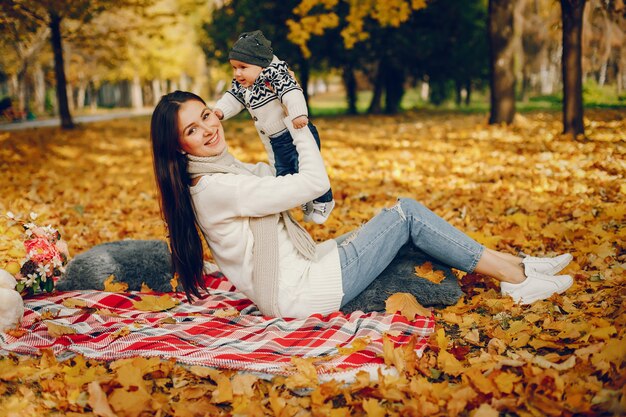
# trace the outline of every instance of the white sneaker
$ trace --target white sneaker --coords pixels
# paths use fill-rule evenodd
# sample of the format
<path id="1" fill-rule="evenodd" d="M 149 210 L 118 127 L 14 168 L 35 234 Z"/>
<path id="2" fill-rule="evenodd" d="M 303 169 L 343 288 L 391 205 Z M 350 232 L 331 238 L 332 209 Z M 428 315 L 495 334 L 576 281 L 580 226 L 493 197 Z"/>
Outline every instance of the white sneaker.
<path id="1" fill-rule="evenodd" d="M 323 224 L 327 220 L 335 205 L 335 201 L 331 200 L 330 202 L 314 202 L 306 203 L 311 205 L 312 209 L 308 216 L 305 212 L 304 221 L 307 222 L 313 222 L 319 224 Z"/>
<path id="2" fill-rule="evenodd" d="M 311 222 L 311 215 L 313 211 L 313 202 L 311 201 L 312 202 L 308 202 L 301 205 L 301 208 L 304 214 L 303 221 L 307 222 Z"/>
<path id="3" fill-rule="evenodd" d="M 567 275 L 552 276 L 528 270 L 526 271 L 527 279 L 521 283 L 515 284 L 504 282 L 500 282 L 501 291 L 502 295 L 510 295 L 516 303 L 523 304 L 531 304 L 536 301 L 546 299 L 555 293 L 561 294 L 571 287 L 573 280 L 571 276 Z"/>
<path id="4" fill-rule="evenodd" d="M 548 275 L 554 275 L 562 270 L 571 262 L 573 258 L 571 254 L 567 253 L 551 258 L 526 256 L 521 260 L 526 270 L 528 270 Z"/>

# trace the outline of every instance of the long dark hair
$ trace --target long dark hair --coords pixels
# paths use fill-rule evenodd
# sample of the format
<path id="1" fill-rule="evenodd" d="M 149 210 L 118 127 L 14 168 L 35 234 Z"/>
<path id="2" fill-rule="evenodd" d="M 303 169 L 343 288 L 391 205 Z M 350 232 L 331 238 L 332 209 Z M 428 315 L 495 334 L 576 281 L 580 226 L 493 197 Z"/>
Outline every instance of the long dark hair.
<path id="1" fill-rule="evenodd" d="M 203 251 L 189 188 L 191 180 L 187 172 L 187 159 L 180 151 L 179 138 L 178 112 L 182 104 L 193 99 L 206 105 L 203 99 L 191 92 L 175 91 L 162 97 L 152 115 L 150 132 L 152 143 L 154 169 L 160 196 L 160 203 L 161 211 L 167 225 L 171 252 L 173 272 L 178 273 L 188 299 L 191 303 L 192 295 L 201 298 L 199 288 L 207 291 L 203 278 Z"/>

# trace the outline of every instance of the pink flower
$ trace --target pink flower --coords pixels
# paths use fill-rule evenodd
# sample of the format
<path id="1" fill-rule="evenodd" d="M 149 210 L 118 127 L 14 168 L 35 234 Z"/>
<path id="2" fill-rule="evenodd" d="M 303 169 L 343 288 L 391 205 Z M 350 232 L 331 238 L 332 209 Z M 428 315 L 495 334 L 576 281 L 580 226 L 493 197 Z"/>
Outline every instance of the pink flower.
<path id="1" fill-rule="evenodd" d="M 56 257 L 60 260 L 60 255 L 59 251 L 55 245 L 51 243 L 45 238 L 37 237 L 38 238 L 29 239 L 24 241 L 24 245 L 29 257 L 37 263 L 46 263 L 50 261 Z"/>

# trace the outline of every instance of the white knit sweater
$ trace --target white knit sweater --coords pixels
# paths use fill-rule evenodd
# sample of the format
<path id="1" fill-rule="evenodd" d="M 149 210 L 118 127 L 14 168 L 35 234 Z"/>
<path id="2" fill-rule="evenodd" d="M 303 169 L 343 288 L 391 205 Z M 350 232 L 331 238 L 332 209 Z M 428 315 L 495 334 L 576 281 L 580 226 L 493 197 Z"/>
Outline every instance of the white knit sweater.
<path id="1" fill-rule="evenodd" d="M 326 191 L 330 185 L 322 159 L 313 137 L 308 128 L 297 130 L 287 124 L 299 154 L 299 173 L 274 178 L 271 167 L 265 163 L 245 164 L 258 176 L 248 176 L 232 174 L 217 174 L 203 176 L 198 183 L 190 188 L 198 222 L 220 269 L 237 288 L 254 302 L 257 294 L 252 281 L 252 258 L 253 238 L 249 223 L 249 217 L 260 217 L 297 207 Z M 336 241 L 332 239 L 317 245 L 316 260 L 308 261 L 298 253 L 289 239 L 283 225 L 280 221 L 278 226 L 279 252 L 279 285 L 278 293 L 280 314 L 284 317 L 304 318 L 315 313 L 327 314 L 339 309 L 343 295 L 341 277 L 341 269 Z"/>
<path id="2" fill-rule="evenodd" d="M 264 135 L 273 136 L 285 130 L 288 125 L 292 126 L 292 120 L 303 115 L 308 116 L 307 105 L 302 90 L 293 77 L 289 74 L 287 64 L 274 56 L 272 63 L 261 72 L 252 86 L 245 88 L 233 79 L 231 87 L 215 104 L 214 110 L 220 109 L 224 115 L 223 121 L 233 117 L 246 108 L 251 115 L 257 129 Z"/>

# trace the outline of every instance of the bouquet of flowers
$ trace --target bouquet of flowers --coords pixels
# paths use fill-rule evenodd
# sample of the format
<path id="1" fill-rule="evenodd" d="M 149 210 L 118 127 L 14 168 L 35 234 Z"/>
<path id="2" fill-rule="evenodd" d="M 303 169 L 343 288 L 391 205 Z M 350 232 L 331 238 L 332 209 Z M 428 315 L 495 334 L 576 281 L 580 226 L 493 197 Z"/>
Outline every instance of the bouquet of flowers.
<path id="1" fill-rule="evenodd" d="M 64 271 L 69 258 L 69 253 L 67 243 L 61 239 L 61 234 L 55 229 L 50 226 L 39 226 L 33 222 L 23 222 L 24 234 L 24 247 L 26 251 L 26 257 L 21 263 L 21 268 L 15 276 L 17 283 L 16 290 L 23 295 L 32 295 L 41 291 L 52 292 L 56 281 Z M 31 213 L 31 220 L 36 219 L 36 214 Z M 9 211 L 7 217 L 15 219 Z"/>

